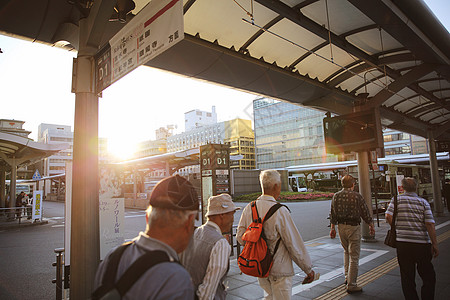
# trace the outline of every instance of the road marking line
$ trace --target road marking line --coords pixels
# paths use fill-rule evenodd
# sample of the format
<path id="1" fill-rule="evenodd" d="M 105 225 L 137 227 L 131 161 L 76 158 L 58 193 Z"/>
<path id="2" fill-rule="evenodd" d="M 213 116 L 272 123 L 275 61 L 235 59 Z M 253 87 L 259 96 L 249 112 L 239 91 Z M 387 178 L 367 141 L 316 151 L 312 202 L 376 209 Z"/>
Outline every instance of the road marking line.
<path id="1" fill-rule="evenodd" d="M 66 225 L 54 225 L 50 227 L 56 228 L 54 227 L 63 227 Z"/>
<path id="2" fill-rule="evenodd" d="M 447 221 L 445 222 L 435 226 L 436 231 L 437 230 L 450 224 L 450 221 Z"/>
<path id="3" fill-rule="evenodd" d="M 319 279 L 309 284 L 300 284 L 292 288 L 292 295 L 295 295 L 305 290 L 307 290 L 323 282 L 331 280 L 338 277 L 342 275 L 343 273 L 342 267 L 339 267 L 325 274 L 321 275 Z M 390 251 L 383 250 L 367 249 L 364 248 L 360 250 L 375 252 L 371 254 L 366 256 L 361 259 L 360 258 L 359 264 L 362 265 L 375 259 L 385 254 Z"/>
<path id="4" fill-rule="evenodd" d="M 365 273 L 358 277 L 358 285 L 362 287 L 372 282 L 388 273 L 394 269 L 398 267 L 397 257 L 395 257 L 390 260 L 375 268 Z M 341 299 L 347 296 L 346 287 L 344 284 L 342 284 L 328 292 L 314 299 L 316 300 L 337 299 Z M 437 237 L 438 244 L 447 239 L 450 238 L 450 230 Z"/>

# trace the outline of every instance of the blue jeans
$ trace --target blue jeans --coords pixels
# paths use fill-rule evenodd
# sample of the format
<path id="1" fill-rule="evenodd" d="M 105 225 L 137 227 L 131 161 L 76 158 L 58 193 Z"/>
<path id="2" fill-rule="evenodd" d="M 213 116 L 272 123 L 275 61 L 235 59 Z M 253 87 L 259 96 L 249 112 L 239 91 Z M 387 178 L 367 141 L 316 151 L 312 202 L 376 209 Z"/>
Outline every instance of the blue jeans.
<path id="1" fill-rule="evenodd" d="M 434 299 L 435 286 L 436 278 L 434 268 L 431 262 L 432 257 L 431 250 L 431 244 L 427 244 L 403 242 L 397 241 L 397 257 L 400 268 L 402 289 L 404 295 L 406 300 L 414 299 L 419 299 L 416 289 L 415 278 L 415 272 L 416 266 L 419 275 L 422 279 L 423 283 L 421 290 L 421 299 L 423 300 Z"/>

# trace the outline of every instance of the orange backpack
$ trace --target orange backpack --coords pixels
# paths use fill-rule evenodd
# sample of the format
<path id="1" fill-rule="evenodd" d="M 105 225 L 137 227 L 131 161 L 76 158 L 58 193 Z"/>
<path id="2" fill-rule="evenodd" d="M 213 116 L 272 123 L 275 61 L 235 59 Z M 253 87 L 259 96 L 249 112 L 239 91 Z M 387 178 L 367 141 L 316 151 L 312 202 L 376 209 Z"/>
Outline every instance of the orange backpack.
<path id="1" fill-rule="evenodd" d="M 271 207 L 262 220 L 259 216 L 256 205 L 256 201 L 252 201 L 251 204 L 253 222 L 249 225 L 242 237 L 245 242 L 245 244 L 241 253 L 238 257 L 238 264 L 241 271 L 245 274 L 252 276 L 264 278 L 268 276 L 273 263 L 273 258 L 278 248 L 281 238 L 277 242 L 273 254 L 271 254 L 266 242 L 266 238 L 264 234 L 263 225 L 281 206 L 286 206 L 279 203 L 276 204 Z"/>

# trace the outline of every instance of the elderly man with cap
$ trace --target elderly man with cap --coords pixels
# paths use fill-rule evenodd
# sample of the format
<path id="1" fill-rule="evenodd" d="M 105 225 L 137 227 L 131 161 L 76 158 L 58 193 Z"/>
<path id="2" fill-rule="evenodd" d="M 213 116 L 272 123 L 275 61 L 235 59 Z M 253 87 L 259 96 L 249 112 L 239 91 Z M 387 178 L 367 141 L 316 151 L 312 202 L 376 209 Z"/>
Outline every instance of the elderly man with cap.
<path id="1" fill-rule="evenodd" d="M 126 271 L 130 269 L 134 262 L 145 255 L 150 256 L 158 250 L 167 256 L 166 261 L 158 263 L 146 271 L 132 284 L 130 289 L 122 295 L 122 299 L 194 299 L 194 288 L 189 273 L 178 263 L 178 254 L 185 250 L 194 232 L 194 221 L 198 215 L 199 203 L 197 194 L 191 183 L 180 176 L 176 175 L 164 179 L 156 185 L 151 195 L 146 217 L 147 221 L 146 231 L 139 234 L 125 249 L 120 258 L 115 279 L 116 289 L 120 291 L 118 287 L 120 280 Z M 108 277 L 108 265 L 113 259 L 115 250 L 109 253 L 103 262 L 99 265 L 94 284 L 95 288 L 107 285 L 104 279 Z M 129 271 L 125 274 L 131 275 Z"/>
<path id="2" fill-rule="evenodd" d="M 182 254 L 181 259 L 182 263 L 190 273 L 195 287 L 197 296 L 200 300 L 207 299 L 225 299 L 226 295 L 226 291 L 223 282 L 229 268 L 229 259 L 231 251 L 231 247 L 228 241 L 223 237 L 223 233 L 230 232 L 233 224 L 235 211 L 241 208 L 235 206 L 230 195 L 226 194 L 215 195 L 208 199 L 207 222 L 195 230 L 193 238 L 186 251 Z"/>

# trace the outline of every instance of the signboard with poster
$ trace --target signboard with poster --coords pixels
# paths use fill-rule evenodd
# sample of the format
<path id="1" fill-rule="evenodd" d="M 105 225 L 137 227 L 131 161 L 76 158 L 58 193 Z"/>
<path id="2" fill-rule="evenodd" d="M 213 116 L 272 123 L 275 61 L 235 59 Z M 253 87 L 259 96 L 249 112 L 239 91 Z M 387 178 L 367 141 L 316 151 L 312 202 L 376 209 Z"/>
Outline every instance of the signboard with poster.
<path id="1" fill-rule="evenodd" d="M 176 44 L 184 38 L 183 0 L 152 0 L 127 24 L 110 40 L 108 45 L 101 49 L 95 57 L 96 73 L 96 90 L 97 94 L 101 93 L 104 89 L 130 72 L 139 66 L 144 64 L 150 60 Z"/>
<path id="2" fill-rule="evenodd" d="M 124 198 L 121 187 L 119 175 L 113 167 L 106 165 L 99 167 L 99 185 L 99 212 L 100 234 L 100 259 L 103 259 L 110 250 L 124 242 Z"/>
<path id="3" fill-rule="evenodd" d="M 402 186 L 402 183 L 401 183 L 404 178 L 404 175 L 396 175 L 397 194 L 400 195 L 398 194 L 403 194 L 404 192 L 404 190 Z"/>
<path id="4" fill-rule="evenodd" d="M 43 202 L 43 191 L 41 190 L 37 190 L 39 191 L 33 191 L 32 213 L 32 220 L 41 220 L 42 218 L 42 212 L 43 206 L 42 208 Z"/>
<path id="5" fill-rule="evenodd" d="M 207 221 L 205 217 L 207 206 L 207 202 L 210 196 L 217 195 L 223 193 L 230 193 L 230 181 L 229 158 L 229 145 L 219 144 L 208 144 L 200 147 L 200 153 L 202 192 L 202 211 L 203 223 Z"/>

